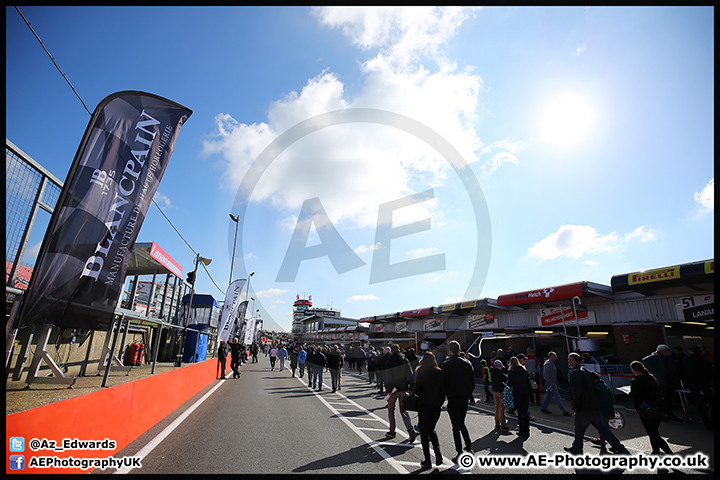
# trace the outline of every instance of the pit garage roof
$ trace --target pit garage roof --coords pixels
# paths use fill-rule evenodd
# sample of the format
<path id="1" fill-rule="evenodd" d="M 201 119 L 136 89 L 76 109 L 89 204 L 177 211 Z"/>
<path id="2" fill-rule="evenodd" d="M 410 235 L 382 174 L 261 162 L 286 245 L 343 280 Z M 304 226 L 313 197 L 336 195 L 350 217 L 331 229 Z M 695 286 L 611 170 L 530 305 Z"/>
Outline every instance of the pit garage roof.
<path id="1" fill-rule="evenodd" d="M 131 253 L 126 273 L 126 276 L 140 275 L 165 274 L 172 274 L 182 278 L 182 268 L 161 248 L 154 242 L 147 242 L 143 243 L 136 243 Z"/>
<path id="2" fill-rule="evenodd" d="M 610 280 L 613 292 L 632 291 L 646 296 L 653 295 L 693 295 L 707 291 L 714 291 L 714 259 L 689 263 L 613 276 Z"/>

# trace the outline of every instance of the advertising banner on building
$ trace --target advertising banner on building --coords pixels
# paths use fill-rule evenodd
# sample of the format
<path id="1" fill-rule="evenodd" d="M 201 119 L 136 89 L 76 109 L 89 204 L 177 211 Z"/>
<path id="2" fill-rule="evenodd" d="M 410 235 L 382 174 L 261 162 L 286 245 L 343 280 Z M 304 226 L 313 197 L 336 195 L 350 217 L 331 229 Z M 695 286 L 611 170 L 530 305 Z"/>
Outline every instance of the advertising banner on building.
<path id="1" fill-rule="evenodd" d="M 687 322 L 703 322 L 714 321 L 714 297 L 713 293 L 708 295 L 702 295 L 690 296 L 681 298 L 681 303 L 677 306 L 681 309 L 682 317 Z"/>
<path id="2" fill-rule="evenodd" d="M 576 296 L 583 297 L 583 282 L 576 282 L 578 283 L 569 284 L 510 294 L 506 294 L 498 296 L 497 301 L 497 306 L 506 306 L 517 305 L 540 302 L 552 302 L 571 299 Z"/>
<path id="3" fill-rule="evenodd" d="M 539 314 L 540 326 L 549 326 L 561 324 L 564 322 L 574 324 L 576 320 L 575 314 L 572 307 L 568 306 L 569 307 L 540 309 Z M 595 319 L 594 312 L 589 312 L 583 308 L 578 308 L 577 314 L 577 323 L 581 325 L 586 324 L 596 324 Z"/>
<path id="4" fill-rule="evenodd" d="M 403 322 L 399 322 L 395 323 L 395 329 L 396 333 L 400 333 L 407 332 L 408 330 L 408 323 L 409 322 L 405 321 Z"/>
<path id="5" fill-rule="evenodd" d="M 482 328 L 495 327 L 497 326 L 494 314 L 484 314 L 480 315 L 469 315 L 467 321 L 466 328 L 464 329 L 471 330 Z"/>
<path id="6" fill-rule="evenodd" d="M 443 326 L 443 322 L 439 319 L 432 319 L 425 321 L 424 325 L 423 323 L 424 331 L 442 330 Z"/>
<path id="7" fill-rule="evenodd" d="M 246 283 L 246 279 L 238 279 L 231 283 L 227 289 L 220 322 L 220 327 L 218 331 L 218 341 L 228 341 L 231 334 L 234 323 L 241 301 L 241 295 Z"/>
<path id="8" fill-rule="evenodd" d="M 180 128 L 192 113 L 189 109 L 156 95 L 126 90 L 108 96 L 95 109 L 71 166 L 44 238 L 25 302 L 20 325 L 43 324 L 94 330 L 109 329 L 122 287 L 132 248 L 168 163 Z"/>

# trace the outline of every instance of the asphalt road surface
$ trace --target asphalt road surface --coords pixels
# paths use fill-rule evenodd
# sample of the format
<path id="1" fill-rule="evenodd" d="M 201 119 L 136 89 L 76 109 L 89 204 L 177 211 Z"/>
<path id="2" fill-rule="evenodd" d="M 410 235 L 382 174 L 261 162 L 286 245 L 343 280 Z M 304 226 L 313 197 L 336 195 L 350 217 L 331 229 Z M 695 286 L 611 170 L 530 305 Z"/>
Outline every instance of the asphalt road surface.
<path id="1" fill-rule="evenodd" d="M 218 380 L 196 395 L 179 409 L 113 457 L 139 457 L 142 467 L 122 470 L 96 470 L 92 473 L 171 474 L 397 474 L 434 472 L 488 474 L 657 473 L 650 469 L 609 469 L 600 465 L 534 464 L 514 467 L 478 466 L 478 459 L 506 456 L 517 460 L 532 457 L 538 462 L 555 460 L 555 455 L 565 456 L 563 448 L 572 444 L 572 418 L 562 417 L 552 403 L 556 415 L 542 416 L 535 405 L 530 410 L 536 417 L 531 423 L 530 438 L 524 439 L 516 435 L 517 420 L 509 418 L 510 432 L 495 432 L 492 405 L 482 402 L 470 407 L 466 421 L 473 443 L 474 461 L 465 468 L 450 461 L 455 453 L 449 417 L 444 409 L 437 427 L 444 464 L 424 470 L 419 466 L 423 456 L 419 438 L 410 444 L 400 417 L 396 412 L 397 437 L 386 441 L 385 434 L 389 429 L 386 401 L 368 381 L 367 375 L 344 370 L 341 391 L 331 393 L 329 372 L 323 374 L 324 387 L 320 393 L 310 389 L 306 379 L 293 378 L 289 369 L 271 371 L 268 358 L 259 355 L 259 363 L 242 365 L 240 379 Z M 639 435 L 633 440 L 618 436 L 633 454 L 649 451 L 646 435 Z M 601 462 L 599 449 L 586 440 L 583 452 L 597 462 Z M 660 470 L 671 473 L 699 472 L 686 468 Z M 417 412 L 410 412 L 413 424 L 417 424 Z M 587 435 L 595 435 L 594 427 L 589 427 Z"/>

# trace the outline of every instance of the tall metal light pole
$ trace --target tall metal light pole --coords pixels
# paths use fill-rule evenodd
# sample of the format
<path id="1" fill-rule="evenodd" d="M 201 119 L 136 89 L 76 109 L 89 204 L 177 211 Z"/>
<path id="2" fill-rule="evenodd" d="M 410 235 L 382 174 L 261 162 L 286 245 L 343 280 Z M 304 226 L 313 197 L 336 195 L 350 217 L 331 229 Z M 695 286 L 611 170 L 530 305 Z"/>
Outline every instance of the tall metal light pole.
<path id="1" fill-rule="evenodd" d="M 236 223 L 235 234 L 233 249 L 231 260 L 231 266 L 230 273 L 229 286 L 232 282 L 233 271 L 234 265 L 234 260 L 236 244 L 238 231 L 239 221 L 239 216 L 233 215 L 234 214 L 229 214 L 230 218 Z"/>

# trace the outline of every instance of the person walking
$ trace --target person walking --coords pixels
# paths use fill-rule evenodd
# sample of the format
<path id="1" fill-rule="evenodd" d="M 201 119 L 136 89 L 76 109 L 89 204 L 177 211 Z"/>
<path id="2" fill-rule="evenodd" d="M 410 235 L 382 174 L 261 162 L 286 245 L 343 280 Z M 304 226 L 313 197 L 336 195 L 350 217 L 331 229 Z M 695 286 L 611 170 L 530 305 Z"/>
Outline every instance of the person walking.
<path id="1" fill-rule="evenodd" d="M 274 371 L 276 361 L 278 353 L 278 348 L 274 345 L 273 345 L 269 352 L 271 367 L 271 371 Z"/>
<path id="2" fill-rule="evenodd" d="M 491 403 L 493 402 L 492 398 L 492 394 L 490 389 L 491 385 L 491 381 L 490 370 L 487 363 L 487 360 L 481 358 L 480 365 L 481 363 L 482 378 L 484 386 L 484 390 L 486 398 L 485 401 L 487 403 Z"/>
<path id="3" fill-rule="evenodd" d="M 304 375 L 305 371 L 307 356 L 307 352 L 304 347 L 305 346 L 301 345 L 297 355 L 299 368 L 299 378 L 302 379 Z"/>
<path id="4" fill-rule="evenodd" d="M 219 378 L 225 380 L 225 372 L 227 352 L 226 342 L 221 340 L 218 350 L 218 361 L 220 372 Z"/>
<path id="5" fill-rule="evenodd" d="M 472 452 L 472 445 L 468 430 L 465 424 L 465 419 L 468 407 L 468 400 L 475 387 L 474 371 L 470 361 L 460 356 L 460 343 L 453 340 L 448 345 L 449 356 L 442 365 L 444 386 L 447 399 L 447 411 L 451 421 L 454 441 L 457 454 L 453 461 L 463 452 L 463 440 L 465 445 L 465 451 Z"/>
<path id="6" fill-rule="evenodd" d="M 285 361 L 288 355 L 288 354 L 287 350 L 283 344 L 281 344 L 279 349 L 278 352 L 278 357 L 279 361 L 280 371 L 283 371 L 285 368 Z"/>
<path id="7" fill-rule="evenodd" d="M 593 378 L 597 392 L 601 402 L 601 415 L 604 423 L 609 426 L 609 422 L 610 418 L 614 417 L 614 397 L 609 388 L 596 372 L 590 372 Z M 607 441 L 602 433 L 599 432 L 599 438 L 592 439 L 591 442 L 599 446 L 600 446 L 601 452 L 606 452 L 606 445 Z"/>
<path id="8" fill-rule="evenodd" d="M 529 413 L 529 407 L 532 390 L 528 373 L 517 357 L 510 358 L 510 365 L 508 375 L 508 386 L 512 388 L 514 402 L 516 407 L 519 427 L 518 436 L 528 438 L 529 436 L 529 424 L 530 420 Z"/>
<path id="9" fill-rule="evenodd" d="M 429 443 L 432 443 L 437 465 L 441 465 L 444 461 L 440 449 L 439 440 L 435 429 L 441 413 L 441 408 L 445 400 L 445 394 L 442 368 L 438 367 L 435 357 L 431 352 L 422 357 L 415 371 L 416 382 L 413 391 L 418 397 L 418 421 L 420 432 L 420 436 L 424 459 L 421 463 L 421 467 L 428 468 L 432 466 Z"/>
<path id="10" fill-rule="evenodd" d="M 338 388 L 338 377 L 340 365 L 341 357 L 338 346 L 334 346 L 329 352 L 326 359 L 327 363 L 327 367 L 330 373 L 331 377 L 332 393 L 335 393 Z"/>
<path id="11" fill-rule="evenodd" d="M 391 354 L 390 347 L 385 346 L 387 347 L 383 347 L 383 352 L 380 356 L 378 363 L 378 368 L 377 373 L 379 380 L 379 389 L 377 394 L 383 394 L 385 390 L 386 386 L 385 381 L 386 373 L 387 361 Z"/>
<path id="12" fill-rule="evenodd" d="M 564 407 L 559 391 L 557 375 L 557 368 L 555 364 L 557 360 L 557 354 L 551 350 L 548 354 L 548 358 L 543 367 L 544 382 L 546 386 L 546 392 L 541 407 L 541 412 L 548 414 L 552 413 L 548 408 L 550 399 L 553 398 L 565 416 L 569 416 L 573 415 Z"/>
<path id="13" fill-rule="evenodd" d="M 396 402 L 399 406 L 399 412 L 410 438 L 410 443 L 414 442 L 416 435 L 408 413 L 404 407 L 404 402 L 405 392 L 414 387 L 414 377 L 408 361 L 400 352 L 399 346 L 393 343 L 390 347 L 391 353 L 387 361 L 385 371 L 385 384 L 389 395 L 388 402 L 389 431 L 384 435 L 388 438 L 395 438 L 396 434 L 395 408 Z"/>
<path id="14" fill-rule="evenodd" d="M 293 344 L 290 348 L 289 354 L 290 356 L 290 368 L 292 372 L 292 378 L 296 377 L 295 376 L 298 365 L 298 349 L 299 347 L 295 344 Z"/>
<path id="15" fill-rule="evenodd" d="M 257 342 L 253 342 L 252 346 L 251 347 L 252 363 L 258 363 L 258 354 L 259 348 Z"/>
<path id="16" fill-rule="evenodd" d="M 657 406 L 663 411 L 666 418 L 670 420 L 680 420 L 672 411 L 672 402 L 674 391 L 679 385 L 679 380 L 675 366 L 670 356 L 671 350 L 669 345 L 661 344 L 656 347 L 656 351 L 642 359 L 642 362 L 646 368 L 656 379 L 660 386 L 662 397 L 662 402 Z"/>
<path id="17" fill-rule="evenodd" d="M 703 357 L 701 353 L 703 348 L 699 345 L 693 345 L 688 348 L 690 353 L 682 362 L 682 374 L 685 387 L 690 390 L 690 399 L 692 403 L 698 410 L 704 424 L 708 430 L 714 430 L 713 416 L 708 411 L 708 403 L 712 413 L 714 397 L 712 386 L 712 382 L 714 378 L 713 371 L 713 366 L 710 361 Z"/>
<path id="18" fill-rule="evenodd" d="M 239 341 L 238 337 L 234 337 L 233 341 L 230 345 L 231 355 L 231 367 L 233 371 L 233 378 L 239 378 L 240 374 L 239 370 L 241 350 L 241 345 Z"/>
<path id="19" fill-rule="evenodd" d="M 607 425 L 603 422 L 601 412 L 601 401 L 596 389 L 594 380 L 590 372 L 581 367 L 581 356 L 577 353 L 573 352 L 568 355 L 568 361 L 571 368 L 570 380 L 571 402 L 572 408 L 575 413 L 574 420 L 575 425 L 574 432 L 574 440 L 571 447 L 564 447 L 565 451 L 576 455 L 583 454 L 583 438 L 588 426 L 592 424 L 604 437 L 611 446 L 611 452 L 616 453 L 629 454 L 629 452 L 615 436 Z"/>
<path id="20" fill-rule="evenodd" d="M 313 356 L 312 362 L 313 368 L 312 388 L 318 391 L 322 391 L 322 387 L 323 383 L 322 376 L 324 370 L 327 363 L 326 357 L 323 353 L 321 347 L 317 347 Z"/>
<path id="21" fill-rule="evenodd" d="M 362 368 L 365 362 L 365 351 L 359 346 L 356 350 L 355 352 L 356 356 L 355 360 L 358 371 L 358 374 L 361 375 L 362 373 Z"/>
<path id="22" fill-rule="evenodd" d="M 505 413 L 505 407 L 502 401 L 503 400 L 504 388 L 507 381 L 507 377 L 504 371 L 504 365 L 500 359 L 496 359 L 493 364 L 493 366 L 489 372 L 492 379 L 492 386 L 495 410 L 495 429 L 505 431 L 510 430 L 507 426 L 507 419 Z"/>
<path id="23" fill-rule="evenodd" d="M 533 388 L 531 392 L 531 402 L 541 406 L 541 396 L 542 384 L 539 372 L 540 368 L 539 361 L 535 355 L 533 349 L 529 347 L 526 350 L 526 359 L 524 366 L 528 373 L 530 378 L 538 388 Z"/>
<path id="24" fill-rule="evenodd" d="M 645 430 L 649 437 L 652 449 L 651 454 L 659 454 L 661 450 L 669 454 L 673 453 L 665 440 L 660 436 L 659 429 L 660 423 L 662 419 L 661 414 L 662 410 L 663 398 L 660 385 L 656 378 L 649 371 L 641 361 L 633 361 L 630 366 L 634 377 L 631 382 L 631 394 L 635 408 L 639 414 L 641 422 Z"/>

